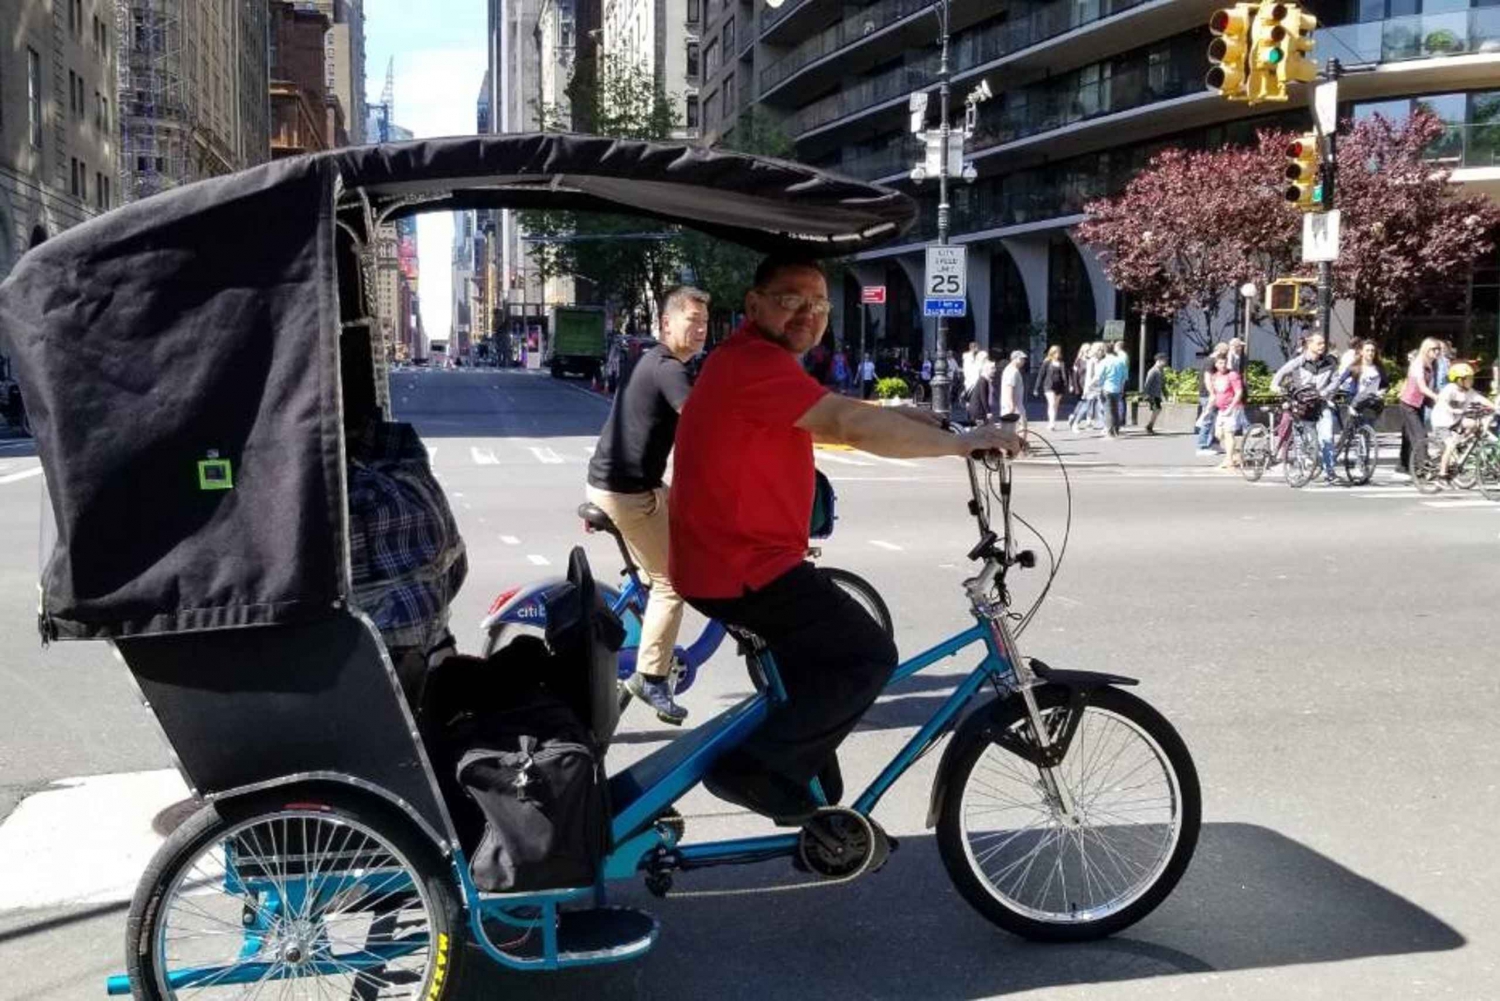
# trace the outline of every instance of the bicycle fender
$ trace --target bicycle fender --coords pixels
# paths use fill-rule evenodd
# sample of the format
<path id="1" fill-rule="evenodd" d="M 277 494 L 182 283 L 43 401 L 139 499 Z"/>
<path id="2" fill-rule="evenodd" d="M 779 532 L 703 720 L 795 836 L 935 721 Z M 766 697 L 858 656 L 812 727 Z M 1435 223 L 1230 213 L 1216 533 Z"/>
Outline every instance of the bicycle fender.
<path id="1" fill-rule="evenodd" d="M 500 623 L 516 623 L 545 628 L 546 624 L 545 596 L 551 589 L 567 583 L 566 578 L 558 577 L 528 584 L 520 588 L 498 607 L 492 609 L 481 622 L 481 632 L 487 633 Z"/>
<path id="2" fill-rule="evenodd" d="M 1065 757 L 1079 719 L 1078 712 L 1087 703 L 1092 692 L 1103 687 L 1127 687 L 1139 684 L 1138 679 L 1101 672 L 1057 670 L 1036 659 L 1029 662 L 1033 671 L 1042 682 L 1032 690 L 1037 695 L 1049 690 L 1065 691 L 1070 717 L 1044 757 L 1038 749 L 1012 737 L 1005 731 L 1005 724 L 1025 712 L 1021 693 L 1015 692 L 989 700 L 968 714 L 959 725 L 944 751 L 938 767 L 932 790 L 926 824 L 929 829 L 935 826 L 943 808 L 952 758 L 957 749 L 980 735 L 1037 765 L 1055 765 Z"/>

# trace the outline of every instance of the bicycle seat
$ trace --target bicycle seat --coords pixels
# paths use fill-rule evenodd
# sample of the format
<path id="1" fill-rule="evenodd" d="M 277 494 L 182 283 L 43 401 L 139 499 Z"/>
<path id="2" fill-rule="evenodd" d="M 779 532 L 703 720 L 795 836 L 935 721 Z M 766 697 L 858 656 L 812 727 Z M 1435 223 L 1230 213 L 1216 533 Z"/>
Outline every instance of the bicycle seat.
<path id="1" fill-rule="evenodd" d="M 586 502 L 578 507 L 577 514 L 592 530 L 604 532 L 618 537 L 620 533 L 610 517 L 602 509 L 591 503 Z"/>

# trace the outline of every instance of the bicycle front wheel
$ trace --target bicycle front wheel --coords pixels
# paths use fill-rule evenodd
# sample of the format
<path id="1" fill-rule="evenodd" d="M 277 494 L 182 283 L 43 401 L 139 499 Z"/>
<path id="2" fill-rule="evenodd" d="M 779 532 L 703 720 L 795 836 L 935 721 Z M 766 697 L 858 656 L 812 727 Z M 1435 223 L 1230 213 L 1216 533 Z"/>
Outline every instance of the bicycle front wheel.
<path id="1" fill-rule="evenodd" d="M 855 573 L 837 568 L 823 567 L 820 571 L 848 595 L 876 621 L 888 636 L 894 637 L 894 625 L 888 606 L 873 585 Z"/>
<path id="2" fill-rule="evenodd" d="M 1311 481 L 1320 465 L 1319 446 L 1315 432 L 1303 423 L 1299 422 L 1293 427 L 1290 441 L 1288 443 L 1284 474 L 1287 484 L 1294 488 L 1301 488 Z"/>
<path id="3" fill-rule="evenodd" d="M 1064 759 L 1050 774 L 1073 808 L 1070 816 L 1047 789 L 1041 769 L 995 741 L 999 733 L 1030 742 L 1031 725 L 1020 699 L 1012 699 L 988 726 L 962 730 L 943 777 L 947 787 L 938 824 L 938 846 L 945 866 L 964 898 L 990 921 L 1015 934 L 1041 941 L 1083 941 L 1115 933 L 1142 919 L 1166 898 L 1183 874 L 1194 851 L 1201 823 L 1201 797 L 1195 766 L 1179 735 L 1164 718 L 1139 698 L 1108 687 L 1091 693 Z M 1035 690 L 1044 725 L 1052 734 L 1062 732 L 1070 714 L 1068 691 L 1058 686 Z"/>
<path id="4" fill-rule="evenodd" d="M 1356 486 L 1368 484 L 1373 477 L 1378 461 L 1378 440 L 1373 430 L 1366 425 L 1361 425 L 1353 430 L 1345 447 L 1343 457 L 1343 465 L 1345 476 L 1349 483 Z"/>
<path id="5" fill-rule="evenodd" d="M 1485 499 L 1493 502 L 1500 501 L 1500 442 L 1486 441 L 1476 450 L 1478 457 L 1478 488 Z"/>
<path id="6" fill-rule="evenodd" d="M 1248 482 L 1255 482 L 1260 480 L 1270 462 L 1271 450 L 1270 433 L 1264 425 L 1254 424 L 1247 430 L 1241 449 L 1241 473 Z"/>

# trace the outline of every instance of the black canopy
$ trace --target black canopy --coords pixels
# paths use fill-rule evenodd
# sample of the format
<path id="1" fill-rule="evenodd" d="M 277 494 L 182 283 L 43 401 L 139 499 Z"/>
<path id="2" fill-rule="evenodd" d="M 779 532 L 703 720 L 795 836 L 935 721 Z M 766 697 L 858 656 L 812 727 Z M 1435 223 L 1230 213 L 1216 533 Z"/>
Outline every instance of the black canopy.
<path id="1" fill-rule="evenodd" d="M 0 325 L 19 375 L 50 492 L 59 537 L 42 575 L 44 630 L 62 637 L 123 636 L 299 621 L 339 609 L 348 590 L 338 352 L 341 323 L 335 268 L 335 222 L 353 211 L 367 221 L 433 210 L 540 207 L 625 212 L 688 225 L 759 249 L 813 256 L 853 253 L 900 235 L 914 220 L 915 205 L 899 193 L 790 163 L 674 145 L 557 134 L 451 139 L 362 147 L 286 160 L 177 189 L 134 203 L 65 232 L 25 255 L 0 288 Z"/>

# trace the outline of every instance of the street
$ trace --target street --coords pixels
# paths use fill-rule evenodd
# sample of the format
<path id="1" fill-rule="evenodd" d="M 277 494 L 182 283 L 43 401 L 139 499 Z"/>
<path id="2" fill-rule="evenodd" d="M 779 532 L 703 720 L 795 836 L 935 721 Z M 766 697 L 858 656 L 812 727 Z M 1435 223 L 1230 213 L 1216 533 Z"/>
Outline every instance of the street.
<path id="1" fill-rule="evenodd" d="M 1063 565 L 1046 603 L 1020 641 L 1023 651 L 1056 667 L 1109 671 L 1141 679 L 1136 691 L 1177 726 L 1197 762 L 1204 798 L 1204 835 L 1184 881 L 1156 912 L 1117 938 L 1082 946 L 1034 946 L 991 927 L 952 888 L 924 822 L 936 755 L 921 760 L 875 812 L 902 845 L 883 871 L 845 887 L 693 897 L 694 892 L 773 887 L 802 879 L 781 864 L 685 873 L 666 902 L 622 884 L 615 901 L 651 910 L 663 923 L 658 945 L 641 961 L 568 974 L 509 974 L 472 955 L 465 998 L 1083 998 L 1495 998 L 1500 970 L 1500 690 L 1485 632 L 1500 592 L 1500 506 L 1450 491 L 1431 498 L 1389 483 L 1391 451 L 1371 487 L 1289 489 L 1275 472 L 1254 486 L 1195 457 L 1187 435 L 1112 440 L 1053 434 L 1071 479 L 1038 458 L 1017 466 L 1016 509 L 1058 549 L 1071 488 L 1072 524 Z M 29 442 L 0 442 L 0 782 L 0 1000 L 55 1001 L 102 997 L 104 977 L 121 970 L 127 899 L 157 843 L 150 820 L 185 792 L 123 668 L 103 643 L 38 645 L 34 620 L 42 480 Z M 478 622 L 500 589 L 563 572 L 570 546 L 584 545 L 599 580 L 613 579 L 620 561 L 608 537 L 586 537 L 573 510 L 582 499 L 585 465 L 609 404 L 580 383 L 524 372 L 401 370 L 391 378 L 395 410 L 422 432 L 467 542 L 471 572 L 451 616 L 462 649 L 478 649 Z M 865 575 L 887 598 L 903 657 L 927 648 L 970 623 L 961 585 L 975 536 L 963 463 L 955 459 L 885 460 L 854 451 L 819 449 L 818 463 L 837 489 L 839 523 L 820 560 Z M 880 700 L 842 752 L 848 788 L 861 789 L 973 665 L 973 657 L 910 680 Z M 727 643 L 682 701 L 699 723 L 750 690 L 744 669 Z M 764 832 L 770 827 L 698 790 L 681 802 L 689 840 Z M 677 734 L 636 706 L 626 713 L 610 763 L 630 762 Z M 1021 542 L 1039 552 L 1039 567 L 1016 580 L 1017 609 L 1025 611 L 1045 583 L 1047 558 L 1034 537 Z M 683 636 L 694 637 L 703 620 L 690 613 Z"/>

